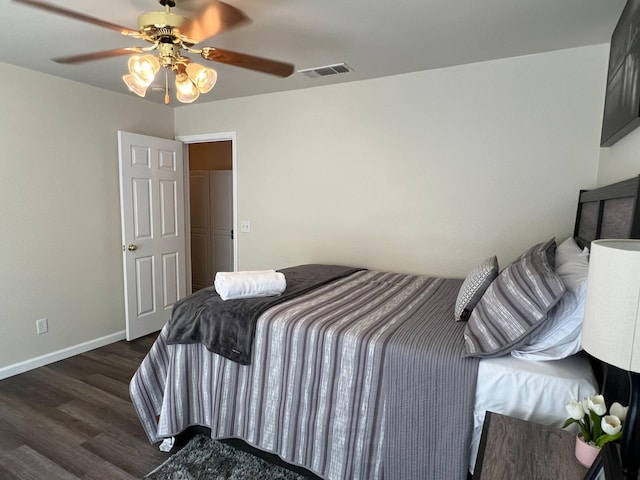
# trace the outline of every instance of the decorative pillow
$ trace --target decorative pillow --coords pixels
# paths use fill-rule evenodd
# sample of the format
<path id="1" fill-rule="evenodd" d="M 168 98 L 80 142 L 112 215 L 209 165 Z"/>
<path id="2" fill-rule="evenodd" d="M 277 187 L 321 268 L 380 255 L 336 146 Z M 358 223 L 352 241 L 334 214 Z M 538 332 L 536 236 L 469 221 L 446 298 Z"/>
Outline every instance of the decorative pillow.
<path id="1" fill-rule="evenodd" d="M 566 287 L 566 291 L 559 302 L 549 313 L 549 319 L 527 339 L 526 343 L 511 352 L 511 356 L 532 360 L 554 360 L 561 359 L 574 354 L 581 350 L 581 335 L 587 286 L 589 251 L 581 250 L 572 238 L 569 243 L 563 247 L 567 240 L 556 249 L 556 272 L 561 278 Z"/>
<path id="2" fill-rule="evenodd" d="M 528 335 L 532 334 L 547 318 L 547 313 L 555 306 L 566 290 L 561 277 L 555 273 L 549 261 L 548 254 L 551 249 L 555 252 L 555 239 L 548 242 L 534 246 L 502 272 L 488 288 L 473 311 L 466 326 L 464 335 L 466 352 L 465 356 L 490 357 L 504 355 L 525 342 Z"/>
<path id="3" fill-rule="evenodd" d="M 546 254 L 547 260 L 552 269 L 555 265 L 555 259 L 556 245 L 555 238 L 552 238 L 546 242 L 537 244 L 531 247 L 521 255 L 518 259 L 519 260 L 526 257 L 531 255 L 537 252 L 543 252 Z"/>
<path id="4" fill-rule="evenodd" d="M 460 288 L 455 305 L 454 316 L 456 321 L 464 320 L 468 320 L 471 312 L 487 289 L 499 274 L 497 256 L 493 256 L 486 259 L 472 270 L 468 275 Z"/>

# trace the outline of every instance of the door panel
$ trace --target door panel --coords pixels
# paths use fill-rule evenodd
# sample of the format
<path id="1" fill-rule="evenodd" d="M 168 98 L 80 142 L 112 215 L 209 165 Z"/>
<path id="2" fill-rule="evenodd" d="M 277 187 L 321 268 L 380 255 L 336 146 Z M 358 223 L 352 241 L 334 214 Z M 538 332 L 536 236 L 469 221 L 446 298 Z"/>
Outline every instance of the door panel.
<path id="1" fill-rule="evenodd" d="M 213 239 L 215 255 L 214 272 L 223 271 L 234 271 L 233 252 L 233 194 L 232 171 L 225 170 L 211 172 L 211 177 L 213 197 Z"/>
<path id="2" fill-rule="evenodd" d="M 150 213 L 151 205 L 151 181 L 148 179 L 142 179 L 132 178 L 133 190 L 133 208 L 134 236 L 135 240 L 146 239 L 151 238 L 151 234 L 152 230 Z"/>
<path id="3" fill-rule="evenodd" d="M 201 259 L 207 258 L 207 253 L 208 243 L 206 235 L 198 233 L 191 233 L 191 240 L 192 266 L 192 288 L 194 292 L 209 285 L 208 284 L 208 270 L 206 262 Z"/>
<path id="4" fill-rule="evenodd" d="M 175 302 L 186 295 L 186 271 L 185 258 L 186 244 L 184 224 L 184 190 L 182 144 L 176 141 L 151 137 L 125 132 L 118 132 L 121 202 L 126 329 L 128 341 L 158 330 L 169 320 L 172 308 Z"/>
<path id="5" fill-rule="evenodd" d="M 174 150 L 168 150 L 158 149 L 159 161 L 159 169 L 167 171 L 170 173 L 176 171 L 176 156 Z"/>
<path id="6" fill-rule="evenodd" d="M 216 252 L 216 259 L 215 268 L 216 272 L 220 271 L 225 272 L 233 271 L 233 243 L 230 234 L 224 234 L 222 235 L 214 235 L 214 248 Z"/>
<path id="7" fill-rule="evenodd" d="M 163 299 L 164 297 L 163 307 L 166 308 L 172 307 L 180 297 L 178 278 L 179 261 L 176 252 L 162 255 L 163 265 Z"/>
<path id="8" fill-rule="evenodd" d="M 191 255 L 192 277 L 192 292 L 212 285 L 212 263 L 213 253 L 211 245 L 210 222 L 209 185 L 209 172 L 193 169 L 190 173 L 190 208 L 191 230 Z"/>
<path id="9" fill-rule="evenodd" d="M 151 314 L 155 312 L 155 305 L 153 292 L 154 290 L 153 257 L 140 257 L 135 259 L 135 278 L 137 302 L 137 315 L 139 316 Z"/>
<path id="10" fill-rule="evenodd" d="M 176 181 L 161 180 L 159 184 L 160 188 L 161 202 L 162 212 L 161 210 L 162 227 L 161 231 L 162 237 L 175 237 L 178 231 L 177 220 L 178 222 L 176 207 L 177 200 L 176 195 Z"/>

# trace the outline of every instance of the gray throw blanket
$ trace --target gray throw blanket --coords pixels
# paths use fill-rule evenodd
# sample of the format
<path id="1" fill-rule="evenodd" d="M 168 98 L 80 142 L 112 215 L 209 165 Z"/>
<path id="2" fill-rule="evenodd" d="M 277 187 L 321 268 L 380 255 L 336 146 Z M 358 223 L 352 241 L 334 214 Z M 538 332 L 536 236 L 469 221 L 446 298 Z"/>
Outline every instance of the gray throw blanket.
<path id="1" fill-rule="evenodd" d="M 343 278 L 362 269 L 342 266 L 309 264 L 278 270 L 285 275 L 287 286 L 285 290 L 280 296 L 251 298 L 223 301 L 213 287 L 203 289 L 177 302 L 174 306 L 168 328 L 167 344 L 181 344 L 202 343 L 211 351 L 243 365 L 250 364 L 256 320 L 264 312 L 271 307 L 301 295 L 338 279 Z"/>

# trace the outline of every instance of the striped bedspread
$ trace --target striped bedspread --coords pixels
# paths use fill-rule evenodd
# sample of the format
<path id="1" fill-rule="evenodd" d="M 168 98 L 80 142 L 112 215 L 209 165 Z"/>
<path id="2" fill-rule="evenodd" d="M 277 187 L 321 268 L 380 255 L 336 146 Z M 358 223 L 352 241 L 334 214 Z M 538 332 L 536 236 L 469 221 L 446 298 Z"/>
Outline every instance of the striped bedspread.
<path id="1" fill-rule="evenodd" d="M 252 365 L 242 365 L 212 353 L 200 344 L 168 345 L 166 325 L 133 378 L 129 390 L 144 429 L 152 443 L 177 434 L 190 425 L 210 426 L 213 438 L 237 437 L 267 452 L 275 453 L 287 462 L 304 467 L 327 479 L 407 479 L 465 479 L 471 436 L 477 360 L 462 357 L 464 325 L 453 320 L 453 306 L 461 281 L 372 271 L 362 271 L 267 310 L 257 321 Z"/>

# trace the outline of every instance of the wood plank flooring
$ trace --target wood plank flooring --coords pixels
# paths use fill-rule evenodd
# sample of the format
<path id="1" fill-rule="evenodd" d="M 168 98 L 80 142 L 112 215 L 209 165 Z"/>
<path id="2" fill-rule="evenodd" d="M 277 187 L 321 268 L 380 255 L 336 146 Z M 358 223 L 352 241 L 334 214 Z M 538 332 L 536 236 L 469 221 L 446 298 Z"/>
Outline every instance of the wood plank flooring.
<path id="1" fill-rule="evenodd" d="M 0 381 L 0 480 L 126 480 L 139 479 L 164 461 L 169 455 L 149 443 L 141 427 L 129 398 L 128 387 L 129 380 L 150 348 L 157 333 L 131 342 L 122 341 Z"/>

